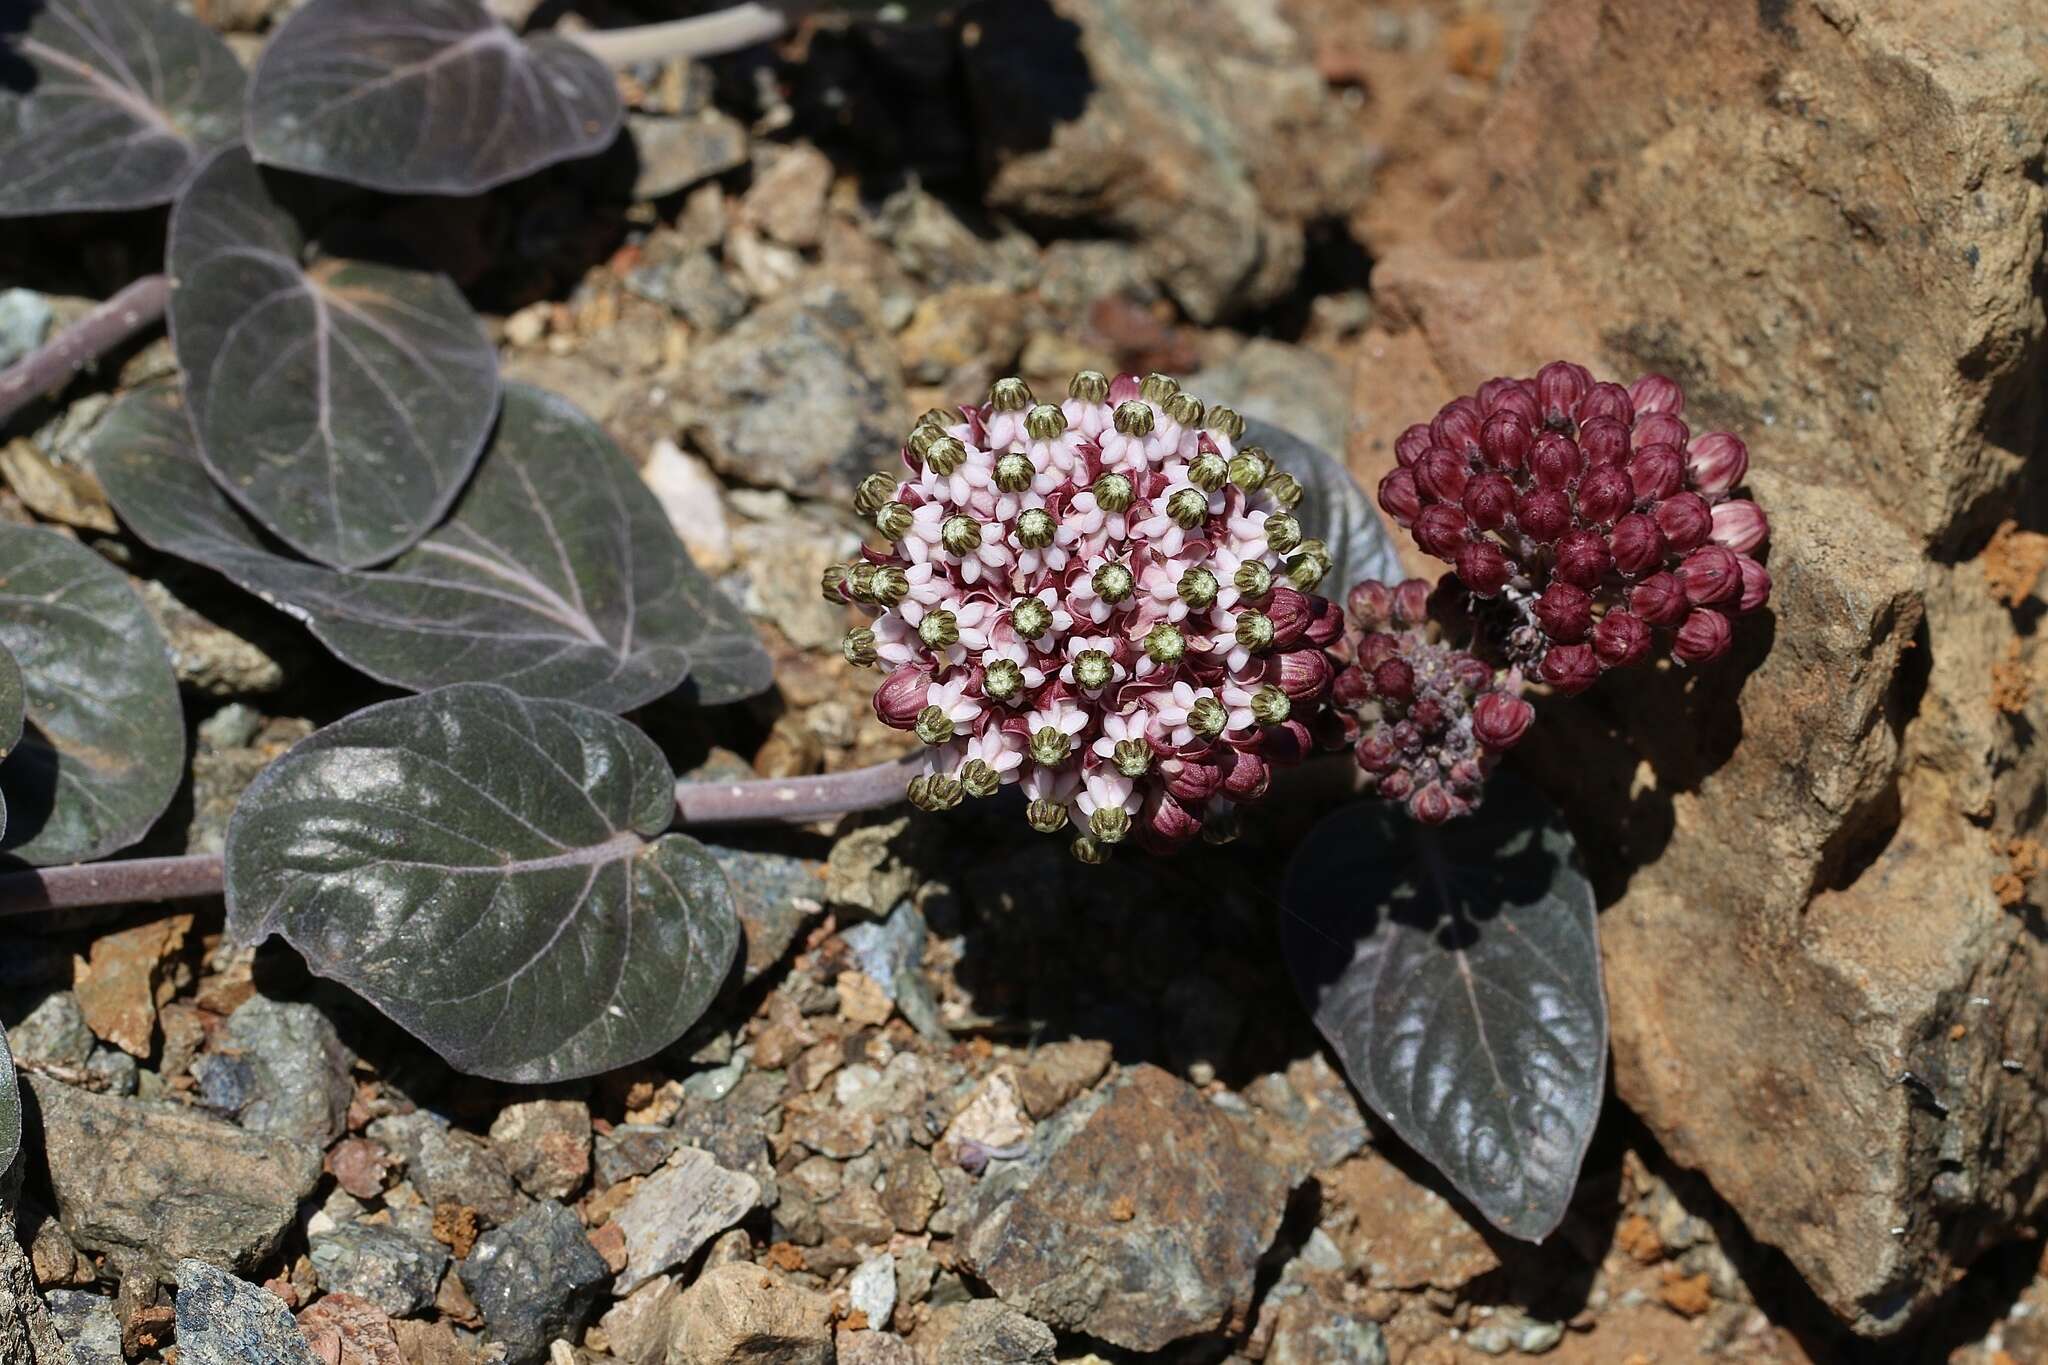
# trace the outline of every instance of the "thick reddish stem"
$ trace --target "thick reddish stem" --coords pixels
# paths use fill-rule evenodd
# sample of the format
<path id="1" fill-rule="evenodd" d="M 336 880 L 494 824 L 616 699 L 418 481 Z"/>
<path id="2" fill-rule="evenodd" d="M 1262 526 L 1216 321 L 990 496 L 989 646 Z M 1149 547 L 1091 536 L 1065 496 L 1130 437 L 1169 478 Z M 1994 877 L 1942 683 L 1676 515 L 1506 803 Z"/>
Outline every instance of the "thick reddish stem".
<path id="1" fill-rule="evenodd" d="M 102 356 L 163 317 L 170 287 L 164 274 L 140 277 L 36 350 L 0 373 L 0 428 L 36 398 L 60 389 Z"/>

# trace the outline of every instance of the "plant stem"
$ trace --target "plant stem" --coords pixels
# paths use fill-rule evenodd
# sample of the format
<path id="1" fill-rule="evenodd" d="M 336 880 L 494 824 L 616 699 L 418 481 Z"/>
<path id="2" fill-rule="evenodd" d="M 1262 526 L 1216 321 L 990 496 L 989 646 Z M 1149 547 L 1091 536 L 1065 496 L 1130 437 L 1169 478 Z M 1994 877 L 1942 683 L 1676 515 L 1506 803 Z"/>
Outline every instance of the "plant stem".
<path id="1" fill-rule="evenodd" d="M 36 350 L 0 373 L 0 427 L 36 398 L 59 389 L 103 355 L 163 317 L 168 297 L 168 277 L 160 273 L 137 279 Z"/>
<path id="2" fill-rule="evenodd" d="M 685 828 L 738 824 L 814 820 L 889 806 L 902 799 L 908 777 L 918 769 L 917 759 L 900 759 L 840 773 L 812 777 L 721 782 L 678 782 L 676 825 Z M 0 917 L 42 911 L 210 897 L 223 892 L 223 858 L 217 854 L 190 854 L 19 870 L 0 874 Z"/>
<path id="3" fill-rule="evenodd" d="M 619 29 L 582 31 L 564 35 L 614 70 L 646 62 L 713 56 L 779 38 L 789 27 L 781 12 L 750 0 L 723 10 L 695 17 Z"/>

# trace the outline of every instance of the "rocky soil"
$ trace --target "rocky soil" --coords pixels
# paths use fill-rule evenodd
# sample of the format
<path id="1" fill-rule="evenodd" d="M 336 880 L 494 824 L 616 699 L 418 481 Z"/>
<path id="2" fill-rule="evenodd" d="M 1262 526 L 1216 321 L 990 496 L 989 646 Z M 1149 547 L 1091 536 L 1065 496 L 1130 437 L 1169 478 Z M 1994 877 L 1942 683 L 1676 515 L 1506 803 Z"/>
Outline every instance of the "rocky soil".
<path id="1" fill-rule="evenodd" d="M 1277 956 L 1277 869 L 1324 794 L 1272 801 L 1234 847 L 1091 868 L 970 810 L 747 835 L 720 846 L 747 928 L 745 972 L 694 1032 L 641 1067 L 543 1091 L 465 1079 L 277 946 L 224 948 L 218 903 L 0 922 L 0 1015 L 21 1066 L 31 1134 L 0 1251 L 0 1360 L 198 1365 L 724 1365 L 1022 1365 L 1026 1362 L 1450 1362 L 1522 1354 L 1576 1362 L 2048 1359 L 2040 1216 L 2048 1157 L 2048 949 L 2043 949 L 2048 481 L 2040 477 L 2048 4 L 1940 0 L 1228 0 L 988 0 L 941 24 L 813 20 L 781 50 L 630 72 L 632 154 L 555 170 L 477 200 L 391 210 L 494 317 L 508 373 L 569 394 L 632 451 L 692 552 L 755 617 L 778 662 L 773 695 L 708 714 L 656 705 L 637 718 L 697 775 L 832 772 L 886 757 L 903 739 L 873 722 L 817 575 L 859 543 L 845 497 L 920 411 L 1012 372 L 1056 388 L 1075 367 L 1156 370 L 1349 454 L 1368 486 L 1391 460 L 1391 436 L 1478 380 L 1566 354 L 1613 373 L 1672 372 L 1707 416 L 1751 437 L 1754 484 L 1774 515 L 1774 617 L 1721 671 L 1551 707 L 1524 766 L 1568 807 L 1603 898 L 1617 1090 L 1565 1227 L 1540 1249 L 1495 1238 L 1357 1106 L 1295 1001 Z M 218 848 L 235 793 L 298 737 L 383 693 L 337 672 L 283 617 L 124 538 L 76 452 L 113 394 L 169 368 L 162 340 L 141 344 L 5 435 L 0 515 L 66 527 L 134 573 L 171 639 L 194 733 L 194 779 L 146 851 Z M 160 223 L 71 223 L 0 236 L 0 365 L 146 261 Z M 252 52 L 280 3 L 198 0 L 194 9 Z"/>

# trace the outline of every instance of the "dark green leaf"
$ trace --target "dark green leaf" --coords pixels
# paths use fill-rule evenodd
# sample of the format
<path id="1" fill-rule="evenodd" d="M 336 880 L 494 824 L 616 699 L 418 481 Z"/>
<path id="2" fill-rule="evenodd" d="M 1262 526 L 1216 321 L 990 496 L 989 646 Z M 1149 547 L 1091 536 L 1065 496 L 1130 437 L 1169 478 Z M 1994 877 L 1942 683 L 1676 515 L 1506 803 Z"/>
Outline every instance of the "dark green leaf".
<path id="1" fill-rule="evenodd" d="M 1305 535 L 1325 540 L 1334 564 L 1319 591 L 1341 602 L 1351 586 L 1368 577 L 1396 584 L 1406 577 L 1393 542 L 1370 499 L 1352 478 L 1341 460 L 1277 426 L 1255 419 L 1247 419 L 1244 443 L 1264 446 L 1280 467 L 1300 481 L 1305 493 L 1295 512 Z"/>
<path id="2" fill-rule="evenodd" d="M 167 646 L 146 609 L 123 575 L 93 552 L 52 531 L 0 525 L 0 643 L 19 663 L 25 704 L 24 734 L 0 767 L 8 824 L 0 850 L 34 866 L 95 859 L 136 842 L 164 810 L 182 777 L 185 751 L 183 715 Z"/>
<path id="3" fill-rule="evenodd" d="M 496 352 L 458 290 L 443 276 L 373 264 L 330 260 L 302 269 L 305 241 L 292 217 L 275 201 L 246 152 L 233 148 L 210 159 L 178 202 L 171 215 L 169 323 L 203 460 L 218 482 L 268 530 L 314 560 L 355 568 L 387 560 L 413 544 L 444 516 L 480 455 L 498 406 Z"/>
<path id="4" fill-rule="evenodd" d="M 8 650 L 0 647 L 0 764 L 21 738 L 25 713 L 25 697 L 19 665 Z M 0 792 L 0 837 L 4 837 L 6 822 L 5 792 Z M 0 1171 L 4 1171 L 4 1164 L 0 1164 Z"/>
<path id="5" fill-rule="evenodd" d="M 312 0 L 290 18 L 269 43 L 257 67 L 250 97 L 249 136 L 256 158 L 268 164 L 392 192 L 455 195 L 479 192 L 561 160 L 598 153 L 614 140 L 623 114 L 612 72 L 582 48 L 549 34 L 521 40 L 473 0 Z"/>
<path id="6" fill-rule="evenodd" d="M 1297 985 L 1362 1098 L 1502 1231 L 1532 1241 L 1548 1236 L 1565 1213 L 1601 1105 L 1608 1038 L 1592 888 L 1576 865 L 1573 842 L 1556 809 L 1524 785 L 1497 773 L 1477 814 L 1434 828 L 1415 824 L 1386 803 L 1343 807 L 1320 824 L 1299 849 L 1285 882 L 1282 942 Z"/>
<path id="7" fill-rule="evenodd" d="M 170 202 L 207 154 L 240 138 L 245 75 L 240 64 L 219 36 L 162 0 L 17 0 L 0 5 L 0 174 L 0 216 L 136 209 Z"/>
<path id="8" fill-rule="evenodd" d="M 6 1189 L 6 1177 L 19 1151 L 22 1132 L 22 1114 L 16 1072 L 4 1029 L 0 1029 L 0 1190 Z"/>
<path id="9" fill-rule="evenodd" d="M 725 877 L 704 846 L 681 834 L 663 834 L 675 811 L 674 775 L 655 744 L 617 717 L 567 702 L 530 700 L 491 684 L 465 684 L 367 708 L 303 741 L 257 777 L 233 813 L 225 848 L 229 931 L 244 944 L 281 932 L 315 971 L 351 987 L 461 1070 L 509 1081 L 544 1082 L 608 1070 L 647 1056 L 680 1036 L 709 1004 L 729 973 L 741 936 Z"/>
<path id="10" fill-rule="evenodd" d="M 276 553 L 225 499 L 199 465 L 184 415 L 162 394 L 133 394 L 119 401 L 94 431 L 92 461 L 118 513 L 143 540 L 165 552 L 203 563 L 300 618 L 340 658 L 384 681 L 416 690 L 467 681 L 495 681 L 527 696 L 565 699 L 617 712 L 671 692 L 688 674 L 701 701 L 715 704 L 758 692 L 771 682 L 771 663 L 741 611 L 695 567 L 630 462 L 587 417 L 555 395 L 514 383 L 490 449 L 448 523 L 382 571 L 335 571 Z"/>

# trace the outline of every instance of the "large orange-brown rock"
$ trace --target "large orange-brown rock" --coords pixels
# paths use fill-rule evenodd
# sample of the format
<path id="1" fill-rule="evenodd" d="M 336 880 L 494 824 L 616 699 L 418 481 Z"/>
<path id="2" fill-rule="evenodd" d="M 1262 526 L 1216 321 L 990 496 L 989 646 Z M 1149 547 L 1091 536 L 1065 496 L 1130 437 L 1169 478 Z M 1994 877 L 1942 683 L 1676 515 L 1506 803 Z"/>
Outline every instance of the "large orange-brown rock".
<path id="1" fill-rule="evenodd" d="M 1526 374 L 1560 354 L 1624 379 L 1654 369 L 1681 380 L 1693 429 L 1733 428 L 1751 442 L 1751 485 L 1773 515 L 1771 614 L 1740 626 L 1733 654 L 1711 669 L 1614 678 L 1578 702 L 1552 701 L 1530 741 L 1531 767 L 1569 807 L 1601 888 L 1618 1091 L 1678 1160 L 1702 1170 L 1760 1238 L 1782 1248 L 1824 1301 L 1863 1332 L 1895 1331 L 2048 1197 L 2048 959 L 2040 929 L 2046 879 L 2021 880 L 2027 839 L 2042 839 L 2048 774 L 2036 737 L 2048 723 L 2048 665 L 2038 601 L 2014 609 L 1993 593 L 1981 556 L 2002 518 L 2042 524 L 2048 501 L 2040 466 L 2048 49 L 2048 0 L 1552 0 L 1532 21 L 1468 182 L 1444 207 L 1433 244 L 1390 253 L 1374 275 L 1383 318 L 1360 375 L 1352 457 L 1360 477 L 1377 479 L 1400 428 L 1494 373 Z"/>

